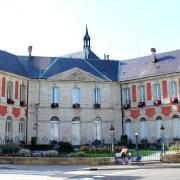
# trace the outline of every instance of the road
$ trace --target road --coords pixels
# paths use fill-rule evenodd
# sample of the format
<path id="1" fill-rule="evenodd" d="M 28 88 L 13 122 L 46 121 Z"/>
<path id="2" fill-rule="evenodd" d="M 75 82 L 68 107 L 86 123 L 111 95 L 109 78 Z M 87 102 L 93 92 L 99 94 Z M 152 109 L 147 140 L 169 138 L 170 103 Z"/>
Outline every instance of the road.
<path id="1" fill-rule="evenodd" d="M 125 169 L 118 169 L 110 170 L 104 169 L 93 171 L 89 170 L 91 166 L 65 166 L 51 165 L 53 166 L 39 165 L 0 165 L 0 179 L 3 180 L 157 180 L 180 180 L 180 168 L 151 168 L 143 169 L 143 167 L 139 168 L 129 169 L 123 168 Z"/>

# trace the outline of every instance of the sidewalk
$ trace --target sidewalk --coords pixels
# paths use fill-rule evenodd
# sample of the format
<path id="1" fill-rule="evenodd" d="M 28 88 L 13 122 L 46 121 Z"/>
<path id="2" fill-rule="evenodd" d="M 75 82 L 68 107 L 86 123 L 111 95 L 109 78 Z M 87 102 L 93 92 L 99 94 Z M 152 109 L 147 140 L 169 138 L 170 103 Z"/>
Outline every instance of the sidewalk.
<path id="1" fill-rule="evenodd" d="M 89 168 L 86 168 L 84 169 L 94 171 L 99 170 L 125 170 L 142 169 L 147 169 L 164 168 L 180 168 L 180 163 L 170 163 L 154 162 L 143 162 L 143 163 L 138 165 L 138 164 L 122 165 L 113 165 L 97 166 L 93 166 Z"/>

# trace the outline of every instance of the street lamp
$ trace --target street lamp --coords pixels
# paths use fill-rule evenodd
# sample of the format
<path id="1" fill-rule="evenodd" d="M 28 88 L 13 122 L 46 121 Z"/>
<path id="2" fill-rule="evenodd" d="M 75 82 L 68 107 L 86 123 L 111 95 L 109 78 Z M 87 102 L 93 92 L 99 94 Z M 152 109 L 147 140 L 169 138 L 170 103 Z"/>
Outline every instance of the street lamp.
<path id="1" fill-rule="evenodd" d="M 164 159 L 163 158 L 164 152 L 164 131 L 165 129 L 162 123 L 160 130 L 161 132 L 161 151 L 160 160 Z"/>
<path id="2" fill-rule="evenodd" d="M 114 153 L 114 133 L 115 129 L 111 123 L 110 131 L 111 137 L 111 152 Z"/>
<path id="3" fill-rule="evenodd" d="M 135 133 L 136 146 L 136 157 L 138 160 L 138 133 Z"/>

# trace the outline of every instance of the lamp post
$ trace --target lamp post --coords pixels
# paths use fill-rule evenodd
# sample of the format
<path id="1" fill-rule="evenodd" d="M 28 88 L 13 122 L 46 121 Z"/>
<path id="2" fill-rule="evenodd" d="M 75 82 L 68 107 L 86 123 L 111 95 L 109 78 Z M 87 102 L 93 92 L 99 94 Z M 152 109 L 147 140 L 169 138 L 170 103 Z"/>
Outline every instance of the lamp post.
<path id="1" fill-rule="evenodd" d="M 135 133 L 136 146 L 136 156 L 137 158 L 135 159 L 138 159 L 138 133 Z"/>
<path id="2" fill-rule="evenodd" d="M 164 152 L 164 131 L 165 129 L 162 123 L 160 130 L 161 132 L 161 149 L 160 160 L 164 159 L 163 158 Z"/>
<path id="3" fill-rule="evenodd" d="M 115 129 L 111 123 L 110 131 L 111 137 L 111 152 L 114 153 L 114 133 Z"/>

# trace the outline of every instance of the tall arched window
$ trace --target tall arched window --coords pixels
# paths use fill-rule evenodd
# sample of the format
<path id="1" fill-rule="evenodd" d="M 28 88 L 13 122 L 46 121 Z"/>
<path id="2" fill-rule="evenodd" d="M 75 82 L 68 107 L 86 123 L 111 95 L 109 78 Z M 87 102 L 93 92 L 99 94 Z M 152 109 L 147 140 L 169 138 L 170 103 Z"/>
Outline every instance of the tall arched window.
<path id="1" fill-rule="evenodd" d="M 20 102 L 25 102 L 25 100 L 26 88 L 24 84 L 21 84 L 20 87 Z"/>
<path id="2" fill-rule="evenodd" d="M 141 118 L 140 121 L 140 138 L 143 139 L 147 139 L 148 137 L 148 129 L 147 120 L 145 118 Z"/>
<path id="3" fill-rule="evenodd" d="M 7 84 L 7 99 L 13 99 L 13 84 L 10 80 Z"/>
<path id="4" fill-rule="evenodd" d="M 80 118 L 78 117 L 74 117 L 72 120 L 72 144 L 75 145 L 80 145 L 81 141 L 81 137 L 80 122 Z"/>
<path id="5" fill-rule="evenodd" d="M 128 137 L 128 139 L 132 139 L 132 133 L 133 135 L 132 128 L 132 123 L 130 119 L 127 119 L 125 122 L 125 132 Z"/>
<path id="6" fill-rule="evenodd" d="M 162 117 L 158 116 L 156 119 L 156 137 L 157 139 L 161 138 L 161 130 L 160 129 L 163 123 Z"/>
<path id="7" fill-rule="evenodd" d="M 13 121 L 11 117 L 9 115 L 6 120 L 5 129 L 5 139 L 7 140 L 11 140 L 12 138 L 13 125 Z"/>
<path id="8" fill-rule="evenodd" d="M 24 118 L 21 118 L 19 122 L 19 141 L 24 141 L 25 139 L 25 122 Z"/>
<path id="9" fill-rule="evenodd" d="M 153 92 L 154 100 L 160 100 L 161 98 L 161 90 L 160 85 L 161 84 L 158 83 L 154 84 L 153 88 Z"/>
<path id="10" fill-rule="evenodd" d="M 94 124 L 95 122 L 95 139 L 101 140 L 102 134 L 101 136 L 102 130 L 102 122 L 100 117 L 96 117 Z"/>
<path id="11" fill-rule="evenodd" d="M 58 118 L 54 116 L 54 117 L 51 118 L 50 123 L 50 139 L 53 140 L 58 140 L 59 138 L 59 119 Z"/>
<path id="12" fill-rule="evenodd" d="M 173 135 L 173 137 L 178 137 L 179 139 L 180 135 L 180 121 L 179 116 L 175 115 L 174 115 L 172 119 Z"/>

